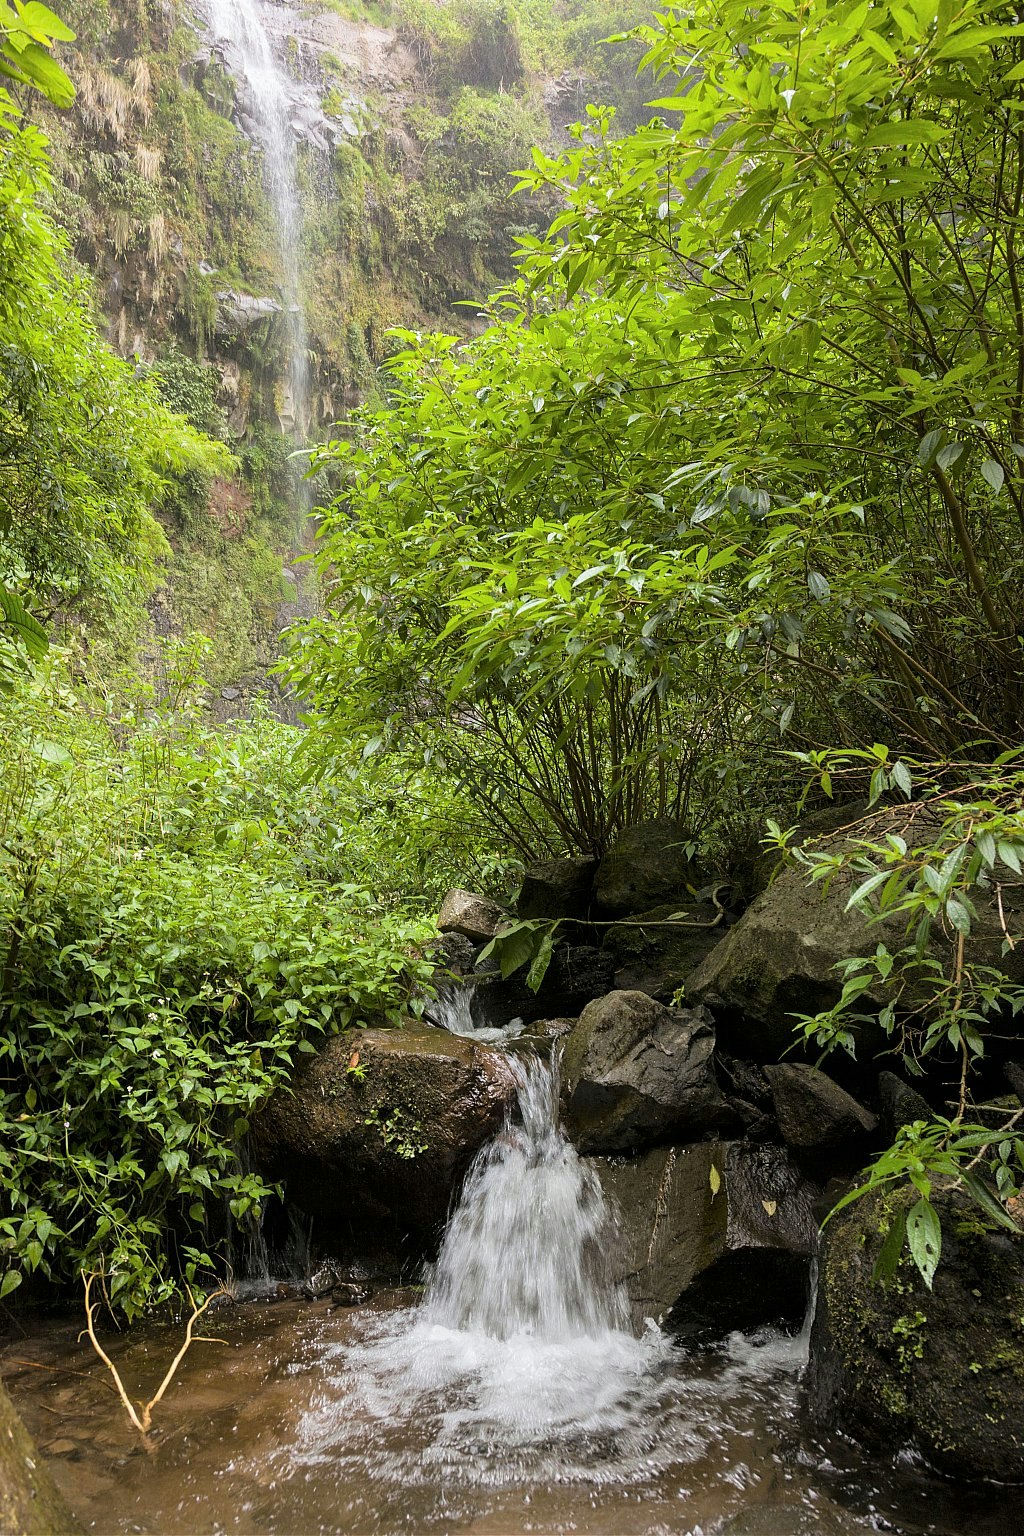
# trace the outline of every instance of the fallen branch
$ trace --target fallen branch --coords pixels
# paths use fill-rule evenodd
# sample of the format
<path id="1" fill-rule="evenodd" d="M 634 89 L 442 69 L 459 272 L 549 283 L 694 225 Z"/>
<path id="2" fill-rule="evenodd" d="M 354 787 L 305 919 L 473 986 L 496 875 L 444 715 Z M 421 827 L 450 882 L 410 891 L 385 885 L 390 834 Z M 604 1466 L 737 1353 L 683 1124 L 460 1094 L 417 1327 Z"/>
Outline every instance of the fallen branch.
<path id="1" fill-rule="evenodd" d="M 222 1287 L 210 1293 L 198 1307 L 189 1289 L 188 1296 L 193 1309 L 187 1323 L 184 1342 L 172 1361 L 156 1393 L 146 1403 L 134 1404 L 128 1395 L 118 1370 L 98 1340 L 94 1325 L 94 1304 L 91 1299 L 92 1284 L 101 1276 L 96 1272 L 86 1275 L 83 1270 L 84 1296 L 88 1335 L 95 1351 L 111 1373 L 117 1393 L 133 1425 L 143 1437 L 147 1436 L 152 1424 L 152 1414 L 169 1387 L 182 1361 L 193 1342 L 225 1342 L 201 1336 L 196 1338 L 193 1332 L 195 1324 L 216 1297 L 228 1294 Z"/>

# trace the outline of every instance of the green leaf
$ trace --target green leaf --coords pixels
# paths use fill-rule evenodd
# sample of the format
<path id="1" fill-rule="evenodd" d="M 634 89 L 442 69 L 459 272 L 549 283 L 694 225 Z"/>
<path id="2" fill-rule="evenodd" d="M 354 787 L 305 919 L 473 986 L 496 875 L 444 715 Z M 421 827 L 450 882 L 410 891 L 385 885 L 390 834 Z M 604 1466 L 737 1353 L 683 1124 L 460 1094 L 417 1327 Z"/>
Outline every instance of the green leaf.
<path id="1" fill-rule="evenodd" d="M 873 1271 L 873 1282 L 884 1284 L 891 1280 L 895 1272 L 903 1249 L 907 1234 L 907 1217 L 905 1212 L 899 1211 L 893 1220 L 879 1253 Z"/>
<path id="2" fill-rule="evenodd" d="M 980 469 L 982 476 L 996 494 L 1000 492 L 1003 486 L 1005 477 L 1003 468 L 995 459 L 989 458 L 982 462 Z"/>
<path id="3" fill-rule="evenodd" d="M 0 1281 L 0 1300 L 2 1300 L 16 1289 L 22 1282 L 23 1276 L 20 1271 L 10 1270 L 4 1276 L 2 1281 Z"/>
<path id="4" fill-rule="evenodd" d="M 527 975 L 527 984 L 534 993 L 538 991 L 549 968 L 553 952 L 557 932 L 553 926 L 543 936 Z"/>
<path id="5" fill-rule="evenodd" d="M 934 1274 L 941 1255 L 942 1238 L 941 1225 L 937 1212 L 929 1200 L 923 1197 L 916 1202 L 907 1215 L 906 1221 L 907 1237 L 912 1257 L 927 1287 L 931 1290 Z"/>

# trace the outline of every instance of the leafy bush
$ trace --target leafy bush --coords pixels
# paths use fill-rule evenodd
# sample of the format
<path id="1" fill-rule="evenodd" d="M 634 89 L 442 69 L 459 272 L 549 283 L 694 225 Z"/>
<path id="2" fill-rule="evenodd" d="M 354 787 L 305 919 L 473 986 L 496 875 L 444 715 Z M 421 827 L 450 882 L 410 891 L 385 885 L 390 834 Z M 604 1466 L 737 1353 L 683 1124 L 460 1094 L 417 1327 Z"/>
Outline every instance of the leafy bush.
<path id="1" fill-rule="evenodd" d="M 0 1270 L 5 1294 L 34 1272 L 67 1284 L 82 1270 L 106 1269 L 112 1301 L 130 1315 L 173 1298 L 182 1281 L 207 1280 L 223 1266 L 224 1206 L 244 1224 L 269 1193 L 241 1156 L 250 1115 L 286 1077 L 297 1053 L 342 1027 L 400 1018 L 431 969 L 421 947 L 432 927 L 397 906 L 396 886 L 418 890 L 422 906 L 437 902 L 437 881 L 451 874 L 442 854 L 431 868 L 429 847 L 468 841 L 440 799 L 423 812 L 393 789 L 376 800 L 364 779 L 309 784 L 308 765 L 294 756 L 300 733 L 264 717 L 220 734 L 204 726 L 194 653 L 171 650 L 159 693 L 134 685 L 128 698 L 71 683 L 58 658 L 3 703 L 0 738 Z"/>

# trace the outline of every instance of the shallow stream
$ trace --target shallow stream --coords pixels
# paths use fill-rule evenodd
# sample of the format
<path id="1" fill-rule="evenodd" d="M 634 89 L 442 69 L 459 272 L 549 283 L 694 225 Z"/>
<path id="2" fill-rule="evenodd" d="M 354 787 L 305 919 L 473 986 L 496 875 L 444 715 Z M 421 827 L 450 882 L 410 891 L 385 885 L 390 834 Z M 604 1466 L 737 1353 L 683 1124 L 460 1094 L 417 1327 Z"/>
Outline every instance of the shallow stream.
<path id="1" fill-rule="evenodd" d="M 844 1443 L 812 1444 L 800 1430 L 799 1390 L 806 1336 L 735 1334 L 714 1351 L 683 1352 L 651 1323 L 635 1337 L 625 1296 L 607 1277 L 617 1230 L 594 1169 L 581 1161 L 559 1128 L 557 1066 L 524 1059 L 512 1063 L 519 1085 L 519 1113 L 475 1161 L 424 1292 L 381 1290 L 361 1308 L 332 1308 L 330 1301 L 233 1304 L 206 1315 L 208 1340 L 196 1342 L 158 1414 L 149 1446 L 130 1428 L 104 1369 L 70 1323 L 13 1341 L 0 1354 L 0 1370 L 73 1508 L 93 1531 L 105 1533 L 266 1533 L 270 1536 L 424 1536 L 578 1532 L 606 1536 L 836 1536 L 869 1531 L 964 1536 L 1016 1536 L 1024 1521 L 1024 1490 L 962 1490 L 930 1477 L 905 1458 L 877 1464 Z M 131 1394 L 150 1396 L 181 1341 L 178 1331 L 150 1328 L 106 1343 Z"/>

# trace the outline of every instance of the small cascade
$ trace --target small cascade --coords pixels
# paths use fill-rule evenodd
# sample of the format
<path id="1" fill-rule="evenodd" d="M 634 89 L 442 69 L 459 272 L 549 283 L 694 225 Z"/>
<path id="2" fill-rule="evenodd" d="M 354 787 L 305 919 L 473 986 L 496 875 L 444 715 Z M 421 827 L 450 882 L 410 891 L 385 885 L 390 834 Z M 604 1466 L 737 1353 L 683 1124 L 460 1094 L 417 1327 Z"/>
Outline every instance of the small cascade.
<path id="1" fill-rule="evenodd" d="M 458 1035 L 482 1043 L 504 1043 L 515 1039 L 525 1031 L 525 1022 L 520 1018 L 513 1019 L 505 1026 L 494 1026 L 486 1017 L 483 1002 L 474 982 L 457 982 L 441 988 L 424 1010 L 427 1021 Z"/>
<path id="2" fill-rule="evenodd" d="M 267 191 L 275 210 L 289 348 L 290 407 L 282 413 L 296 443 L 304 446 L 309 423 L 309 373 L 306 328 L 301 286 L 302 209 L 299 191 L 296 141 L 291 122 L 292 97 L 286 73 L 275 57 L 269 31 L 262 14 L 262 0 L 206 0 L 211 27 L 218 41 L 225 45 L 234 75 L 246 88 L 247 104 L 258 128 L 263 150 Z"/>
<path id="3" fill-rule="evenodd" d="M 557 1342 L 626 1329 L 629 1311 L 623 1289 L 610 1281 L 607 1259 L 615 1243 L 615 1223 L 594 1170 L 583 1163 L 558 1125 L 559 1077 L 557 1063 L 511 1057 L 508 1064 L 517 1081 L 520 1124 L 509 1122 L 499 1136 L 481 1151 L 469 1172 L 459 1206 L 450 1221 L 429 1285 L 422 1316 L 426 1322 L 503 1341 L 520 1334 Z"/>

